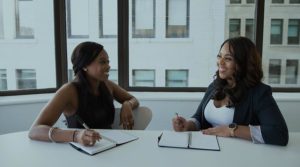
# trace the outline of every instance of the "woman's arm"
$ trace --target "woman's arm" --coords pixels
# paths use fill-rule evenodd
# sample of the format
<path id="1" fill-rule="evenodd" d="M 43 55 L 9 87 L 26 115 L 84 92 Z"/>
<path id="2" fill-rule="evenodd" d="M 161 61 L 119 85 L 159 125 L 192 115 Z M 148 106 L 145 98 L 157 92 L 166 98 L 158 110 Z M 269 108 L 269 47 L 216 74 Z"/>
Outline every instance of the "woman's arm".
<path id="1" fill-rule="evenodd" d="M 43 108 L 30 129 L 29 134 L 29 138 L 36 140 L 48 141 L 52 141 L 49 137 L 49 131 L 50 129 L 55 123 L 59 118 L 62 113 L 68 104 L 70 104 L 71 98 L 77 96 L 72 96 L 71 97 L 72 93 L 70 86 L 66 84 L 57 91 L 52 99 L 48 102 L 44 108 Z M 74 130 L 67 130 L 53 129 L 52 132 L 51 136 L 54 141 L 61 142 L 66 142 L 73 141 L 73 136 Z"/>
<path id="2" fill-rule="evenodd" d="M 120 116 L 120 125 L 122 124 L 124 129 L 132 129 L 134 125 L 134 120 L 132 110 L 138 107 L 139 106 L 139 102 L 135 97 L 130 94 L 125 90 L 116 84 L 111 81 L 107 80 L 106 83 L 111 90 L 113 96 L 115 100 L 122 104 Z"/>

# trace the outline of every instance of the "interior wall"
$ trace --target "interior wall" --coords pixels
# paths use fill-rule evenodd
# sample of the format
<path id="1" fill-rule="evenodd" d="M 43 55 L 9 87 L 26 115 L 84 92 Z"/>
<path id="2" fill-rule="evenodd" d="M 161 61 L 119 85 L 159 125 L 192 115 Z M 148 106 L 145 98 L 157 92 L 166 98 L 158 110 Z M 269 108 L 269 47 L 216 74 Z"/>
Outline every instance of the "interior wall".
<path id="1" fill-rule="evenodd" d="M 147 130 L 168 130 L 172 129 L 171 119 L 174 117 L 176 112 L 180 115 L 189 118 L 196 110 L 199 104 L 201 99 L 196 98 L 192 99 L 153 99 L 155 98 L 147 99 L 139 98 L 140 102 L 140 105 L 149 107 L 153 113 L 153 117 L 151 122 L 147 128 Z M 10 103 L 6 105 L 4 104 L 0 104 L 0 135 L 2 134 L 20 131 L 28 130 L 36 117 L 39 113 L 42 108 L 46 103 L 46 101 L 39 101 L 37 102 L 24 103 L 18 104 L 14 104 Z M 286 120 L 288 127 L 290 131 L 295 131 L 300 132 L 300 122 L 299 120 L 300 116 L 299 105 L 300 100 L 276 100 Z M 60 120 L 58 123 L 61 124 Z M 118 105 L 115 106 L 118 107 Z"/>

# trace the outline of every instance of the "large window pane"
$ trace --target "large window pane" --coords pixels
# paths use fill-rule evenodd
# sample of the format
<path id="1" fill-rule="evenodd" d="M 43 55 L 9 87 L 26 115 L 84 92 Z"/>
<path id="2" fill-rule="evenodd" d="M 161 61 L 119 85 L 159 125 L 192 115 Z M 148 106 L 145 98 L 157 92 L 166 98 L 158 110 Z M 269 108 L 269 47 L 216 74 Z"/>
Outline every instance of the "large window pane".
<path id="1" fill-rule="evenodd" d="M 3 4 L 2 0 L 0 0 L 0 38 L 1 40 L 4 36 L 3 27 L 4 29 L 3 20 Z"/>
<path id="2" fill-rule="evenodd" d="M 189 1 L 191 0 L 166 0 L 167 11 L 166 12 L 166 37 L 169 38 L 185 38 L 189 37 L 189 22 L 190 18 L 189 14 L 190 12 L 190 6 Z"/>
<path id="3" fill-rule="evenodd" d="M 155 0 L 132 0 L 132 26 L 133 33 L 132 31 L 133 38 L 154 38 L 155 36 Z"/>
<path id="4" fill-rule="evenodd" d="M 117 23 L 117 0 L 91 0 L 87 1 L 83 0 L 67 0 L 66 3 L 68 13 L 66 17 L 67 17 L 67 21 L 66 25 L 68 30 L 67 46 L 68 64 L 68 70 L 69 68 L 68 76 L 69 82 L 74 78 L 74 74 L 73 70 L 71 70 L 73 66 L 71 62 L 71 55 L 75 47 L 80 43 L 87 41 L 92 41 L 103 45 L 109 57 L 111 69 L 109 79 L 112 79 L 112 81 L 117 82 L 118 80 L 117 69 L 118 71 L 118 65 L 117 28 L 118 24 Z"/>
<path id="5" fill-rule="evenodd" d="M 99 28 L 100 38 L 116 38 L 117 36 L 117 0 L 99 0 Z"/>
<path id="6" fill-rule="evenodd" d="M 7 90 L 10 91 L 21 89 L 34 89 L 55 88 L 56 86 L 55 52 L 54 41 L 54 25 L 53 0 L 45 0 L 41 1 L 31 0 L 0 0 L 0 1 L 5 9 L 0 11 L 3 17 L 3 34 L 0 45 L 0 65 L 1 69 L 6 69 Z"/>
<path id="7" fill-rule="evenodd" d="M 67 21 L 68 31 L 68 37 L 71 38 L 88 38 L 89 36 L 89 10 L 88 1 L 78 0 L 67 0 L 67 17 L 68 23 Z"/>
<path id="8" fill-rule="evenodd" d="M 109 76 L 109 80 L 110 80 L 116 83 L 117 85 L 118 83 L 118 70 L 114 69 L 110 69 Z"/>
<path id="9" fill-rule="evenodd" d="M 289 5 L 288 4 L 289 0 L 285 0 L 284 3 L 288 5 L 274 5 L 275 1 L 270 2 L 265 0 L 265 10 L 264 19 L 265 23 L 264 32 L 263 51 L 262 55 L 264 75 L 264 82 L 274 87 L 286 88 L 295 87 L 299 88 L 300 84 L 298 80 L 299 80 L 299 62 L 300 58 L 299 53 L 300 53 L 299 36 L 299 31 L 300 5 Z M 278 3 L 284 1 L 276 1 Z"/>
<path id="10" fill-rule="evenodd" d="M 16 0 L 16 9 L 15 7 L 16 13 L 16 38 L 34 38 L 34 26 L 35 20 L 34 15 L 35 17 L 34 10 L 34 5 L 35 5 L 33 0 Z"/>

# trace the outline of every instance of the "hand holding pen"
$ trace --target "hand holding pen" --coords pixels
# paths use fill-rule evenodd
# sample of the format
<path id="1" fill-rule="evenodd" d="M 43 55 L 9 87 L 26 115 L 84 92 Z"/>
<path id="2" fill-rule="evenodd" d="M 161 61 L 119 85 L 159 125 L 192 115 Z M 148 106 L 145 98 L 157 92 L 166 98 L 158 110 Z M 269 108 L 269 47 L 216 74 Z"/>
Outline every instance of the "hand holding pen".
<path id="1" fill-rule="evenodd" d="M 187 123 L 186 119 L 178 115 L 178 113 L 174 113 L 177 115 L 172 119 L 173 129 L 176 131 L 185 131 L 187 124 Z"/>
<path id="2" fill-rule="evenodd" d="M 85 146 L 93 146 L 96 142 L 100 140 L 101 138 L 100 134 L 94 130 L 90 129 L 84 121 L 77 115 L 76 114 L 76 118 L 79 123 L 85 128 L 85 130 L 77 131 L 75 133 L 75 141 Z"/>

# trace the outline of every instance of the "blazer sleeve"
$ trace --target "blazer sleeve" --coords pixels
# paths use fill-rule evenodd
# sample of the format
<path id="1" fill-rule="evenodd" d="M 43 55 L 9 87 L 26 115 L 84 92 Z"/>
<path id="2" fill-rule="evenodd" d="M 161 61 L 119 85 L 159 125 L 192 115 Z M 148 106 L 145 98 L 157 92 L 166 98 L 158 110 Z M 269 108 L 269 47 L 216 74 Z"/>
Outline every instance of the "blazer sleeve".
<path id="1" fill-rule="evenodd" d="M 257 114 L 258 119 L 260 123 L 261 130 L 263 138 L 266 144 L 271 144 L 280 145 L 284 146 L 287 145 L 289 138 L 288 129 L 286 123 L 282 114 L 275 100 L 272 95 L 272 91 L 270 86 L 264 85 L 257 90 L 255 92 L 256 96 L 255 94 L 253 101 L 254 101 L 254 109 Z"/>

